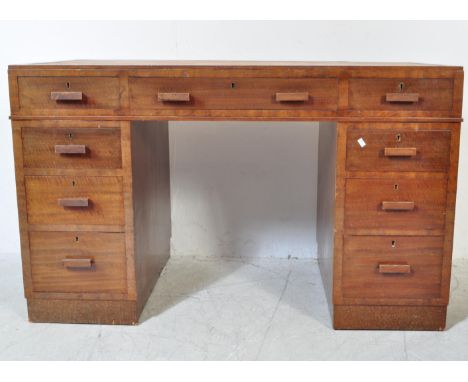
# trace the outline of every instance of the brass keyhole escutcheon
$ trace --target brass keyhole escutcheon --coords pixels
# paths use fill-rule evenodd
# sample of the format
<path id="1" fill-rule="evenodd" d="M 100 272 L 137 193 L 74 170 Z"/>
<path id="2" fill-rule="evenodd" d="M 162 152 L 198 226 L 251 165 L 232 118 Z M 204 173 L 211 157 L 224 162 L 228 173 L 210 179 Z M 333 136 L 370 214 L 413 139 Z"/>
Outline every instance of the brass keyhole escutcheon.
<path id="1" fill-rule="evenodd" d="M 401 134 L 397 133 L 399 134 L 396 134 L 396 140 L 397 142 L 401 142 Z"/>
<path id="2" fill-rule="evenodd" d="M 398 86 L 399 87 L 399 91 L 401 92 L 403 91 L 405 86 L 404 82 L 400 82 Z"/>
<path id="3" fill-rule="evenodd" d="M 391 243 L 392 248 L 395 248 L 396 246 L 396 240 L 392 240 Z"/>
<path id="4" fill-rule="evenodd" d="M 66 82 L 66 85 L 67 89 L 70 89 L 70 82 Z"/>
<path id="5" fill-rule="evenodd" d="M 399 185 L 398 184 L 394 184 L 393 188 L 394 188 L 395 191 L 399 189 Z"/>
<path id="6" fill-rule="evenodd" d="M 74 136 L 73 137 L 73 133 L 67 133 L 66 136 L 69 140 L 72 140 Z"/>

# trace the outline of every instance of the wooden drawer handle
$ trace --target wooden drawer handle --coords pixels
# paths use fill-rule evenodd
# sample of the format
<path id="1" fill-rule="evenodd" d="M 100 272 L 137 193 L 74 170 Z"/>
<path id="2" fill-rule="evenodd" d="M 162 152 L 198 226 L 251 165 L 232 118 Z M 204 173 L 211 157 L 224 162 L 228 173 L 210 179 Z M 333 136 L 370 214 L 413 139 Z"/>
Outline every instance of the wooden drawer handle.
<path id="1" fill-rule="evenodd" d="M 82 101 L 83 99 L 83 94 L 84 93 L 80 92 L 62 91 L 64 92 L 51 92 L 50 94 L 51 100 L 56 101 Z"/>
<path id="2" fill-rule="evenodd" d="M 387 93 L 386 96 L 386 102 L 391 103 L 415 103 L 419 102 L 419 94 L 417 93 Z"/>
<path id="3" fill-rule="evenodd" d="M 89 199 L 87 198 L 61 198 L 63 199 L 58 199 L 58 202 L 59 206 L 64 207 L 88 207 L 89 205 Z"/>
<path id="4" fill-rule="evenodd" d="M 409 211 L 414 210 L 416 204 L 412 201 L 383 201 L 382 204 L 382 210 L 387 211 Z"/>
<path id="5" fill-rule="evenodd" d="M 55 153 L 58 154 L 65 154 L 63 155 L 72 154 L 86 154 L 87 149 L 85 145 L 75 145 L 69 144 L 71 145 L 55 145 Z"/>
<path id="6" fill-rule="evenodd" d="M 379 264 L 378 269 L 379 273 L 384 274 L 407 274 L 411 273 L 411 266 L 408 264 Z"/>
<path id="7" fill-rule="evenodd" d="M 158 101 L 163 102 L 189 102 L 190 100 L 190 93 L 179 93 L 172 92 L 168 93 L 158 93 Z"/>
<path id="8" fill-rule="evenodd" d="M 384 156 L 389 157 L 411 157 L 416 156 L 417 152 L 417 148 L 408 147 L 406 148 L 385 148 L 384 151 Z"/>
<path id="9" fill-rule="evenodd" d="M 283 93 L 276 93 L 276 101 L 279 102 L 304 102 L 309 100 L 309 93 L 307 92 L 287 92 Z"/>
<path id="10" fill-rule="evenodd" d="M 69 269 L 91 269 L 93 265 L 94 262 L 92 258 L 65 258 L 61 260 L 64 267 L 64 268 Z"/>

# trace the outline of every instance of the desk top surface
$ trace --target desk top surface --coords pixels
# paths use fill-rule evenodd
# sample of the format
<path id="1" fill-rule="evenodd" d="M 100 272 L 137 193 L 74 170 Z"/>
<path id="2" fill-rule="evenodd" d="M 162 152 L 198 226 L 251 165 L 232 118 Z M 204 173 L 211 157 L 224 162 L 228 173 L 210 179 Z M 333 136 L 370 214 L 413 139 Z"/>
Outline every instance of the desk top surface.
<path id="1" fill-rule="evenodd" d="M 91 68 L 104 68 L 109 67 L 114 68 L 121 67 L 130 68 L 134 67 L 139 68 L 151 68 L 155 67 L 159 68 L 174 67 L 240 67 L 244 68 L 279 67 L 337 67 L 341 68 L 370 67 L 415 67 L 434 68 L 439 67 L 455 69 L 462 69 L 462 66 L 455 66 L 415 63 L 391 62 L 356 62 L 334 61 L 323 62 L 305 61 L 211 61 L 179 60 L 71 60 L 69 61 L 63 61 L 17 65 L 9 65 L 10 69 L 29 67 L 54 69 L 67 68 L 78 68 L 82 67 Z"/>

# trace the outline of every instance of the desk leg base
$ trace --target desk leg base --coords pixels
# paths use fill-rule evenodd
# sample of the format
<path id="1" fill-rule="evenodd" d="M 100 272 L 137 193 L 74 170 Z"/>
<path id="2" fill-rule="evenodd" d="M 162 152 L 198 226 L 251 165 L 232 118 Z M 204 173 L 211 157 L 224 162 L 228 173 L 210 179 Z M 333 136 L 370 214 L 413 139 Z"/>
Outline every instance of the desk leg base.
<path id="1" fill-rule="evenodd" d="M 447 306 L 369 306 L 335 305 L 334 310 L 333 325 L 335 329 L 350 329 L 357 330 L 361 329 L 368 330 L 423 330 L 440 331 L 445 329 Z"/>
<path id="2" fill-rule="evenodd" d="M 64 300 L 42 299 L 28 299 L 28 317 L 31 322 L 54 323 L 72 323 L 95 324 L 111 324 L 133 325 L 138 323 L 137 305 L 135 301 L 118 301 L 90 300 Z"/>

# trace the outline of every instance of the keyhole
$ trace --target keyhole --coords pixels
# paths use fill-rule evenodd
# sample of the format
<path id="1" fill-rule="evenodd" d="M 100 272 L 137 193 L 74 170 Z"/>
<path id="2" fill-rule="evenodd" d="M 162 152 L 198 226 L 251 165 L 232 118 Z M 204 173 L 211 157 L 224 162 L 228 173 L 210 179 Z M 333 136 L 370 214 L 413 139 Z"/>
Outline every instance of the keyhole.
<path id="1" fill-rule="evenodd" d="M 402 92 L 405 86 L 406 85 L 402 82 L 399 83 L 399 88 L 400 92 Z"/>
<path id="2" fill-rule="evenodd" d="M 237 86 L 236 85 L 233 81 L 231 84 L 231 88 L 233 89 Z"/>
<path id="3" fill-rule="evenodd" d="M 394 184 L 394 190 L 398 190 L 399 189 L 399 185 L 398 184 Z"/>
<path id="4" fill-rule="evenodd" d="M 77 235 L 75 238 L 75 242 L 79 242 L 79 238 Z"/>
<path id="5" fill-rule="evenodd" d="M 66 82 L 66 86 L 68 90 L 70 87 L 70 82 Z"/>
<path id="6" fill-rule="evenodd" d="M 67 138 L 71 140 L 72 138 L 73 140 L 73 133 L 68 133 L 67 136 Z"/>
<path id="7" fill-rule="evenodd" d="M 72 187 L 75 187 L 76 185 L 76 181 L 74 180 L 72 180 Z"/>
<path id="8" fill-rule="evenodd" d="M 397 134 L 396 136 L 396 140 L 397 142 L 401 142 L 401 134 Z"/>
<path id="9" fill-rule="evenodd" d="M 395 248 L 396 246 L 396 240 L 392 240 L 391 243 L 392 248 Z"/>

